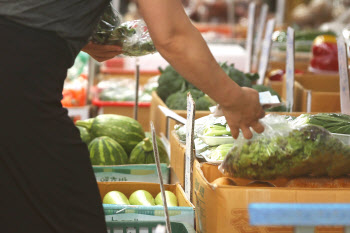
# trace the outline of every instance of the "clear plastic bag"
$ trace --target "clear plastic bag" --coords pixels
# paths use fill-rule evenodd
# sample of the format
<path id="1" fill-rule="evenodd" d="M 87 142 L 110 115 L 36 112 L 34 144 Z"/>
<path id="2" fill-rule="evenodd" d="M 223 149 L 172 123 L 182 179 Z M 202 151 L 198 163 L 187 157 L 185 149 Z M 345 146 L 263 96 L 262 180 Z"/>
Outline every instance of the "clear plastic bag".
<path id="1" fill-rule="evenodd" d="M 221 165 L 220 170 L 224 173 L 236 177 L 258 180 L 268 180 L 280 178 L 287 178 L 305 176 L 324 176 L 335 177 L 350 174 L 350 147 L 344 144 L 339 140 L 331 135 L 327 130 L 321 127 L 313 125 L 308 125 L 297 128 L 293 128 L 293 122 L 286 120 L 284 116 L 270 115 L 268 121 L 264 120 L 265 128 L 265 132 L 249 141 L 244 140 L 242 143 L 232 148 Z"/>
<path id="2" fill-rule="evenodd" d="M 121 47 L 124 55 L 129 56 L 141 56 L 156 52 L 156 50 L 148 31 L 147 27 L 143 20 L 139 20 L 129 21 L 121 23 L 121 17 L 119 13 L 115 10 L 111 4 L 106 8 L 106 9 L 92 36 L 90 40 L 95 43 L 100 44 L 117 45 Z"/>

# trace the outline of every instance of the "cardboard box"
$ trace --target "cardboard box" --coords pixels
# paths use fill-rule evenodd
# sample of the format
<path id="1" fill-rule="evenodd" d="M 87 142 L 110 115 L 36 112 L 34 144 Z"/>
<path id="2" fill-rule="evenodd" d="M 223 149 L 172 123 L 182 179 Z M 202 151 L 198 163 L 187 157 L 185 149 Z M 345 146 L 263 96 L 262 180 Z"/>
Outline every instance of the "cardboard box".
<path id="1" fill-rule="evenodd" d="M 106 222 L 121 221 L 164 221 L 164 207 L 160 206 L 137 206 L 109 205 L 104 204 L 104 209 L 106 220 Z M 187 223 L 194 227 L 194 207 L 186 197 L 184 191 L 179 184 L 174 185 L 165 185 L 165 189 L 173 192 L 177 196 L 179 207 L 169 207 L 170 221 Z M 135 191 L 140 190 L 145 190 L 151 193 L 154 198 L 160 191 L 160 185 L 156 183 L 125 182 L 98 182 L 98 186 L 100 191 L 101 199 L 110 191 L 119 191 L 123 193 L 128 197 Z"/>
<path id="2" fill-rule="evenodd" d="M 209 183 L 222 176 L 216 165 L 212 165 L 205 163 L 201 164 L 195 160 L 194 166 L 193 201 L 196 207 L 196 229 L 197 233 L 266 233 L 274 232 L 283 233 L 293 233 L 292 227 L 254 227 L 249 225 L 248 206 L 251 203 L 350 203 L 350 188 L 334 189 L 336 188 L 287 188 L 265 187 L 249 187 L 241 186 L 221 185 L 215 186 Z M 342 228 L 332 227 L 318 227 L 316 233 L 339 233 L 343 232 Z"/>
<path id="3" fill-rule="evenodd" d="M 324 75 L 307 73 L 305 74 L 296 74 L 295 77 L 294 100 L 294 112 L 307 112 L 308 108 L 308 93 L 310 93 L 311 97 L 310 112 L 340 112 L 340 108 L 339 79 L 339 75 Z M 283 83 L 282 99 L 286 99 L 286 83 L 284 80 Z M 285 81 L 285 75 L 284 78 Z"/>
<path id="4" fill-rule="evenodd" d="M 98 182 L 118 182 L 123 181 L 152 182 L 156 183 L 160 181 L 159 180 L 156 165 L 154 164 L 136 164 L 132 165 L 124 165 L 102 166 L 93 166 L 94 173 L 96 178 Z M 164 184 L 168 184 L 170 176 L 170 168 L 165 164 L 161 164 L 162 175 Z"/>
<path id="5" fill-rule="evenodd" d="M 167 127 L 167 122 L 166 117 L 163 113 L 158 107 L 159 105 L 165 107 L 167 107 L 160 97 L 159 97 L 155 91 L 152 94 L 151 108 L 150 111 L 150 120 L 153 121 L 154 126 L 157 133 L 157 134 L 161 135 L 163 133 L 165 136 L 167 133 L 166 129 Z M 195 117 L 196 119 L 207 115 L 210 114 L 210 111 L 196 111 L 195 113 Z M 187 111 L 185 110 L 172 110 L 176 113 L 181 116 L 185 118 L 187 117 Z M 170 121 L 170 125 L 169 130 L 171 131 L 172 130 L 174 125 L 175 125 L 175 121 L 171 120 Z"/>

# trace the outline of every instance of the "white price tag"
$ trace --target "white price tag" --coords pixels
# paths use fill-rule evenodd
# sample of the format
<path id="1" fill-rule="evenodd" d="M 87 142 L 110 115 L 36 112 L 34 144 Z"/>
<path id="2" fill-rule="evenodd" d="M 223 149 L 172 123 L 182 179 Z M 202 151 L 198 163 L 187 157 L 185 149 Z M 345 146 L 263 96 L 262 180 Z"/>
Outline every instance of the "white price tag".
<path id="1" fill-rule="evenodd" d="M 192 197 L 192 180 L 194 156 L 194 135 L 195 113 L 195 104 L 192 97 L 190 93 L 188 93 L 187 98 L 187 112 L 186 133 L 186 141 L 185 162 L 185 193 L 188 199 L 191 201 Z"/>
<path id="2" fill-rule="evenodd" d="M 278 22 L 276 22 L 278 26 L 283 25 L 285 16 L 285 10 L 286 0 L 277 0 L 276 15 L 276 21 Z"/>
<path id="3" fill-rule="evenodd" d="M 345 39 L 341 36 L 337 38 L 338 58 L 339 68 L 340 88 L 340 93 L 341 109 L 341 113 L 350 115 L 350 105 L 349 84 L 349 78 L 348 63 L 348 59 L 346 46 L 344 40 Z"/>
<path id="4" fill-rule="evenodd" d="M 267 24 L 266 30 L 261 53 L 259 67 L 258 74 L 259 72 L 259 79 L 256 84 L 263 85 L 269 61 L 270 54 L 272 41 L 272 35 L 274 30 L 275 24 L 275 19 L 270 19 Z"/>
<path id="5" fill-rule="evenodd" d="M 164 208 L 167 233 L 172 233 L 169 215 L 166 197 L 165 192 L 165 190 L 163 182 L 163 178 L 160 165 L 160 161 L 158 147 L 157 143 L 156 134 L 152 120 L 150 124 L 151 129 L 152 137 L 153 148 L 156 165 L 159 179 L 161 192 Z"/>
<path id="6" fill-rule="evenodd" d="M 258 21 L 258 25 L 257 32 L 255 40 L 254 48 L 253 65 L 254 68 L 257 68 L 258 62 L 258 57 L 261 51 L 261 45 L 263 36 L 263 32 L 265 27 L 268 10 L 269 8 L 267 4 L 263 4 L 263 5 L 260 11 L 260 15 Z"/>
<path id="7" fill-rule="evenodd" d="M 247 58 L 245 67 L 245 71 L 246 73 L 250 73 L 251 72 L 252 60 L 253 44 L 254 32 L 255 18 L 255 14 L 256 4 L 253 2 L 252 1 L 249 5 L 248 18 L 248 26 L 247 37 L 246 46 Z"/>
<path id="8" fill-rule="evenodd" d="M 286 103 L 287 111 L 291 112 L 293 111 L 294 97 L 294 70 L 295 64 L 294 66 L 295 58 L 295 51 L 294 46 L 295 48 L 294 37 L 294 31 L 295 30 L 290 27 L 288 27 L 287 34 L 287 41 L 286 62 Z"/>

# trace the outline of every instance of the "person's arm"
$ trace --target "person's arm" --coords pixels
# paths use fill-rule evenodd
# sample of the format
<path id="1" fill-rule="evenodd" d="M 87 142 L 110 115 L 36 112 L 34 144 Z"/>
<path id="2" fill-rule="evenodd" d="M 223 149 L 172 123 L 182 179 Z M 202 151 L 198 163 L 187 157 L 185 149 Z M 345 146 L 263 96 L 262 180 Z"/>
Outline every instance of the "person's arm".
<path id="1" fill-rule="evenodd" d="M 118 46 L 114 45 L 101 45 L 90 42 L 89 43 L 85 45 L 81 50 L 87 53 L 92 57 L 99 62 L 102 62 L 113 58 L 118 55 L 122 53 L 122 48 Z"/>
<path id="2" fill-rule="evenodd" d="M 138 0 L 140 11 L 146 23 L 155 46 L 161 55 L 186 79 L 204 92 L 221 105 L 233 137 L 237 139 L 239 132 L 239 127 L 246 138 L 251 138 L 252 134 L 249 127 L 252 127 L 256 132 L 261 133 L 264 129 L 258 120 L 264 116 L 264 112 L 259 103 L 258 93 L 254 89 L 240 87 L 228 77 L 215 60 L 208 47 L 198 30 L 194 27 L 185 13 L 180 0 Z"/>

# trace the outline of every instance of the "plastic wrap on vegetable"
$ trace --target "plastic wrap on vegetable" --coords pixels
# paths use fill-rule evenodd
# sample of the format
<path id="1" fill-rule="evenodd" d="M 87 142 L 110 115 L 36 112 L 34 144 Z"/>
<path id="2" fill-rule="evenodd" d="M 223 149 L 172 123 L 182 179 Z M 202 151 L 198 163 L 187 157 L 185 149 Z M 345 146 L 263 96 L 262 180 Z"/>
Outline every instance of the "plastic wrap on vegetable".
<path id="1" fill-rule="evenodd" d="M 287 120 L 286 123 L 282 123 L 280 128 L 266 126 L 265 131 L 262 135 L 251 141 L 247 141 L 240 145 L 233 148 L 227 155 L 220 168 L 223 172 L 235 177 L 245 178 L 259 180 L 269 180 L 279 178 L 287 178 L 305 176 L 324 176 L 335 177 L 350 174 L 350 147 L 345 145 L 339 140 L 331 135 L 327 130 L 319 126 L 312 125 L 308 125 L 295 129 Z M 282 118 L 275 116 L 277 120 Z"/>
<path id="2" fill-rule="evenodd" d="M 124 55 L 129 56 L 141 56 L 156 52 L 155 46 L 154 45 L 149 34 L 146 24 L 141 20 L 128 21 L 121 24 L 121 17 L 119 13 L 115 10 L 111 4 L 106 8 L 106 9 L 91 38 L 91 41 L 98 44 L 102 44 L 117 45 L 121 47 Z"/>

